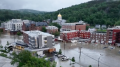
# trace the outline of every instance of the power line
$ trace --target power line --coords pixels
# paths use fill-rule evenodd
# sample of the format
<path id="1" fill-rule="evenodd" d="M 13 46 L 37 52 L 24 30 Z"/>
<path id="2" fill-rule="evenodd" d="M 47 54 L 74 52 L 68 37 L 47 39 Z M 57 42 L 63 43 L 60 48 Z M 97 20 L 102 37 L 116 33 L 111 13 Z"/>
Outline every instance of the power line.
<path id="1" fill-rule="evenodd" d="M 99 61 L 95 59 L 86 54 L 81 51 L 81 52 L 82 53 L 86 56 L 98 62 Z M 110 66 L 100 61 L 99 60 L 100 63 L 108 67 L 110 67 Z M 79 53 L 81 53 L 79 52 L 75 50 L 73 51 L 75 51 Z"/>

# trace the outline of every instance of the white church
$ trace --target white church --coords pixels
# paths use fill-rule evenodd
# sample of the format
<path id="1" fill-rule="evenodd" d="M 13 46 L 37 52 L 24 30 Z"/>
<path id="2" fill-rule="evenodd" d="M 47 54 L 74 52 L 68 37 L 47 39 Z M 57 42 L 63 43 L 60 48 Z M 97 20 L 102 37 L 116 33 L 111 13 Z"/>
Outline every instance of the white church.
<path id="1" fill-rule="evenodd" d="M 62 26 L 62 24 L 66 22 L 66 20 L 62 19 L 62 15 L 59 13 L 58 15 L 58 19 L 56 20 L 51 21 L 54 23 L 57 23 Z"/>

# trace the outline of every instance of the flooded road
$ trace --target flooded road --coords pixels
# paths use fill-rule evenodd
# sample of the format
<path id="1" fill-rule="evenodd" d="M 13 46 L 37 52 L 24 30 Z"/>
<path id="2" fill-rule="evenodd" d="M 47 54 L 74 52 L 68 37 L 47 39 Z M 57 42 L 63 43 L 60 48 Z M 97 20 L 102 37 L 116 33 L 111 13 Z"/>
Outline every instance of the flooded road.
<path id="1" fill-rule="evenodd" d="M 64 54 L 68 57 L 70 58 L 75 57 L 76 62 L 78 62 L 73 66 L 76 67 L 89 67 L 87 66 L 92 65 L 92 67 L 98 67 L 98 59 L 100 56 L 99 62 L 100 60 L 99 65 L 99 67 L 120 67 L 120 54 L 119 52 L 120 48 L 111 49 L 109 48 L 105 48 L 104 49 L 105 45 L 92 44 L 82 43 L 66 43 L 65 46 L 65 50 L 64 47 L 64 43 L 58 42 L 56 43 L 59 43 L 54 46 L 58 52 L 60 48 L 61 50 L 62 48 L 62 54 Z M 10 42 L 8 43 L 14 42 L 14 36 L 10 36 L 9 34 L 2 34 L 0 37 L 0 45 L 1 45 L 5 46 L 8 40 Z M 70 65 L 70 61 L 61 61 L 61 59 L 56 57 L 55 56 L 55 60 L 57 63 L 57 67 L 61 67 L 59 66 L 66 67 L 71 67 L 74 65 Z M 22 40 L 22 36 L 15 36 L 15 41 L 20 40 Z M 81 49 L 81 54 L 80 52 Z"/>
<path id="2" fill-rule="evenodd" d="M 92 65 L 92 67 L 98 67 L 98 59 L 100 56 L 99 62 L 100 60 L 99 65 L 99 67 L 120 67 L 120 62 L 119 64 L 120 60 L 120 57 L 119 48 L 112 49 L 108 48 L 103 48 L 106 46 L 104 45 L 99 45 L 101 44 L 97 45 L 95 44 L 79 43 L 75 43 L 73 44 L 69 43 L 65 44 L 65 51 L 64 48 L 64 43 L 60 43 L 60 42 L 54 47 L 58 48 L 57 51 L 59 51 L 59 49 L 62 49 L 63 54 L 64 54 L 69 57 L 71 57 L 69 58 L 75 57 L 76 63 L 77 61 L 80 65 L 78 66 L 78 65 L 74 67 L 81 67 L 79 66 L 82 65 L 84 67 L 89 67 L 89 65 Z M 61 62 L 61 64 L 58 64 L 62 66 L 63 67 L 67 67 L 63 65 L 70 64 L 70 61 L 67 62 Z M 81 56 L 80 53 L 80 49 L 81 51 Z"/>

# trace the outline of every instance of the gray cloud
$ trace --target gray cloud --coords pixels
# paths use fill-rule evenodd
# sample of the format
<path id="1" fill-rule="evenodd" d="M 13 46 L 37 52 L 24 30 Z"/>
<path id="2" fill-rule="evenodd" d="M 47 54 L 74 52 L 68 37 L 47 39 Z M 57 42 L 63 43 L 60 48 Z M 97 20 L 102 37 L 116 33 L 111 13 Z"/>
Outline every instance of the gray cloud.
<path id="1" fill-rule="evenodd" d="M 68 7 L 72 5 L 78 4 L 89 1 L 91 0 L 0 0 L 0 9 L 10 9 L 14 10 L 19 9 L 32 9 L 42 11 L 55 11 L 62 8 Z"/>

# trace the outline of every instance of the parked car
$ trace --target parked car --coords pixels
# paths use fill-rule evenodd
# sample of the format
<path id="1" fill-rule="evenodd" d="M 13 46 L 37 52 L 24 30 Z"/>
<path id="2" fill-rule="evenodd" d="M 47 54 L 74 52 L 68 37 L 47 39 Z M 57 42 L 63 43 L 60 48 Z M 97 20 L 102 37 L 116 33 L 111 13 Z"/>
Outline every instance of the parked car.
<path id="1" fill-rule="evenodd" d="M 64 56 L 65 55 L 59 54 L 56 56 L 59 58 Z"/>
<path id="2" fill-rule="evenodd" d="M 62 61 L 66 61 L 70 59 L 69 58 L 65 56 L 61 58 Z"/>

